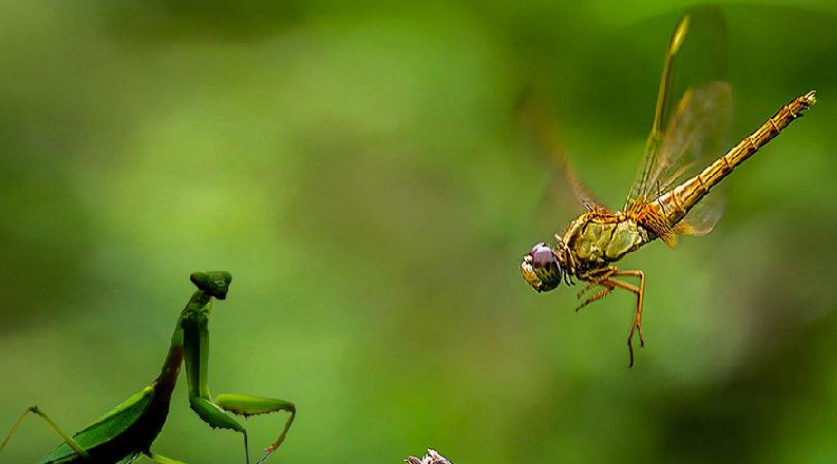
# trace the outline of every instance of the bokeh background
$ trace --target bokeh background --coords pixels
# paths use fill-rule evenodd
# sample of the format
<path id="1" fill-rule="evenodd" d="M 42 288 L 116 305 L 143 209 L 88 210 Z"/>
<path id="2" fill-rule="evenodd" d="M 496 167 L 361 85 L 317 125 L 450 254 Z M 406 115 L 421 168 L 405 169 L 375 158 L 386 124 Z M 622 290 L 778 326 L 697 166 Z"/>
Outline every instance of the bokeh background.
<path id="1" fill-rule="evenodd" d="M 7 0 L 0 3 L 0 424 L 3 434 L 27 405 L 37 404 L 73 432 L 156 378 L 178 313 L 193 290 L 187 276 L 194 270 L 225 269 L 235 276 L 229 298 L 213 310 L 210 384 L 214 393 L 235 391 L 296 401 L 300 414 L 286 444 L 272 460 L 286 463 L 395 462 L 434 446 L 457 464 L 662 462 L 825 463 L 837 460 L 837 186 L 837 59 L 837 6 L 833 1 L 721 3 L 728 30 L 728 79 L 735 91 L 734 138 L 748 133 L 790 99 L 816 87 L 820 103 L 730 178 L 725 216 L 710 236 L 683 240 L 674 252 L 656 242 L 623 262 L 647 272 L 645 348 L 630 371 L 625 343 L 634 300 L 619 293 L 575 315 L 575 289 L 538 296 L 519 278 L 518 261 L 531 245 L 561 230 L 580 208 L 550 194 L 554 167 L 524 137 L 519 115 L 521 94 L 537 85 L 576 169 L 606 203 L 619 208 L 630 185 L 651 123 L 657 81 L 669 35 L 690 2 L 422 1 L 111 1 Z M 234 433 L 209 429 L 189 410 L 182 378 L 155 451 L 190 463 L 242 462 L 241 439 Z M 0 458 L 4 464 L 34 462 L 59 441 L 43 424 L 30 420 Z M 253 451 L 275 439 L 284 416 L 250 418 Z"/>

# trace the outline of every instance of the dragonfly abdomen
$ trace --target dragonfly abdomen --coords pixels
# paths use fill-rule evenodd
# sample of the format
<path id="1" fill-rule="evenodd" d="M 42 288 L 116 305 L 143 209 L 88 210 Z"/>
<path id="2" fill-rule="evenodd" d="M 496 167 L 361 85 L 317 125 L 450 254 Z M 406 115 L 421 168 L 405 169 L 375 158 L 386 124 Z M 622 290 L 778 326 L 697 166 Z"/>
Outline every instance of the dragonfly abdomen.
<path id="1" fill-rule="evenodd" d="M 791 101 L 765 122 L 754 132 L 748 136 L 697 175 L 687 180 L 670 191 L 662 195 L 648 206 L 667 219 L 668 225 L 672 227 L 685 217 L 689 210 L 697 204 L 710 190 L 727 176 L 739 165 L 754 154 L 763 146 L 776 136 L 795 119 L 801 117 L 802 113 L 816 102 L 815 92 L 812 91 Z"/>

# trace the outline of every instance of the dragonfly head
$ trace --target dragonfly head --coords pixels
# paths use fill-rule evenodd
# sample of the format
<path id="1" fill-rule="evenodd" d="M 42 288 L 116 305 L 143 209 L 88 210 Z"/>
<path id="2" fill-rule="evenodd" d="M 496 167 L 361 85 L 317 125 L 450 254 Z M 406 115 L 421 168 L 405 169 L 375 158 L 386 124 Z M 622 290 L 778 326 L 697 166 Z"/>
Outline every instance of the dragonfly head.
<path id="1" fill-rule="evenodd" d="M 545 292 L 555 289 L 561 282 L 563 275 L 563 271 L 559 261 L 557 252 L 544 243 L 538 243 L 524 256 L 520 266 L 524 278 L 537 292 Z"/>
<path id="2" fill-rule="evenodd" d="M 232 278 L 230 273 L 225 271 L 211 271 L 209 272 L 195 272 L 190 275 L 191 282 L 199 289 L 220 300 L 225 300 Z"/>

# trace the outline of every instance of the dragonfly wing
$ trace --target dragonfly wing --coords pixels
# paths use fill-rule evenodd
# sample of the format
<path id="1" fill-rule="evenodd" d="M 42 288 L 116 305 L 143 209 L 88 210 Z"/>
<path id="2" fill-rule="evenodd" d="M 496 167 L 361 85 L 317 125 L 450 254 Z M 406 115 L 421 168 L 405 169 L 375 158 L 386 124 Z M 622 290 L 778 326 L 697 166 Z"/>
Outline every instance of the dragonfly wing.
<path id="1" fill-rule="evenodd" d="M 689 235 L 700 236 L 705 235 L 711 232 L 723 214 L 726 203 L 726 196 L 723 191 L 714 191 L 714 190 L 694 207 L 674 228 L 674 233 L 678 235 Z"/>
<path id="2" fill-rule="evenodd" d="M 663 138 L 663 129 L 669 103 L 672 85 L 672 66 L 675 57 L 678 53 L 689 27 L 690 16 L 686 15 L 679 22 L 671 38 L 665 57 L 661 79 L 659 86 L 651 132 L 646 142 L 646 149 L 635 180 L 627 201 L 627 203 L 642 197 L 644 188 L 647 184 L 647 178 L 656 161 L 659 150 L 659 146 Z"/>
<path id="3" fill-rule="evenodd" d="M 704 167 L 713 159 L 718 156 L 722 147 L 722 141 L 730 124 L 732 101 L 731 89 L 727 83 L 717 81 L 688 89 L 683 96 L 666 129 L 656 160 L 647 173 L 646 183 L 637 200 L 646 199 L 650 200 L 675 187 Z M 688 213 L 672 230 L 673 234 L 666 242 L 674 245 L 674 235 L 704 235 L 710 232 L 723 214 L 725 196 L 722 191 L 713 191 L 692 209 Z"/>
<path id="4" fill-rule="evenodd" d="M 572 164 L 566 155 L 557 139 L 553 133 L 545 133 L 541 141 L 541 147 L 549 156 L 563 180 L 572 190 L 577 200 L 589 211 L 604 211 L 608 209 L 600 202 L 587 185 L 577 174 Z"/>
<path id="5" fill-rule="evenodd" d="M 557 174 L 556 178 L 550 184 L 548 195 L 554 194 L 554 190 L 558 189 L 557 184 L 570 187 L 577 200 L 589 211 L 607 211 L 606 207 L 600 202 L 587 185 L 577 174 L 565 151 L 564 146 L 558 133 L 551 123 L 552 119 L 544 108 L 541 98 L 537 98 L 532 91 L 525 97 L 521 112 L 525 119 L 525 124 L 528 125 L 533 134 L 538 151 L 548 156 Z"/>
<path id="6" fill-rule="evenodd" d="M 671 39 L 664 63 L 651 132 L 647 140 L 645 153 L 626 203 L 626 207 L 639 203 L 649 202 L 691 175 L 718 156 L 731 119 L 732 96 L 729 85 L 723 81 L 725 62 L 723 58 L 725 31 L 723 19 L 716 8 L 702 7 L 690 11 L 679 23 Z M 691 40 L 686 41 L 687 32 Z"/>
<path id="7" fill-rule="evenodd" d="M 722 154 L 723 142 L 731 121 L 732 93 L 728 83 L 720 81 L 716 81 L 688 89 L 681 99 L 669 123 L 654 163 L 647 172 L 647 176 L 641 195 L 652 198 L 671 189 L 706 166 L 714 159 Z"/>

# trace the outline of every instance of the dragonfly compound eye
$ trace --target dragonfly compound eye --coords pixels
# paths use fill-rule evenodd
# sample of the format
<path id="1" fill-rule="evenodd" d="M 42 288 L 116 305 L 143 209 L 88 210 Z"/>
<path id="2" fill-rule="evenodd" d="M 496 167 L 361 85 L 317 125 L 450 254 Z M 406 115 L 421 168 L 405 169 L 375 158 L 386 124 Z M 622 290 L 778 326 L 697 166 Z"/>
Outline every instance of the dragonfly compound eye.
<path id="1" fill-rule="evenodd" d="M 529 253 L 525 255 L 521 264 L 521 271 L 525 279 L 533 288 L 539 292 L 549 291 L 555 288 L 560 284 L 562 277 L 562 270 L 559 262 L 552 249 L 544 243 L 539 243 L 533 247 Z"/>

